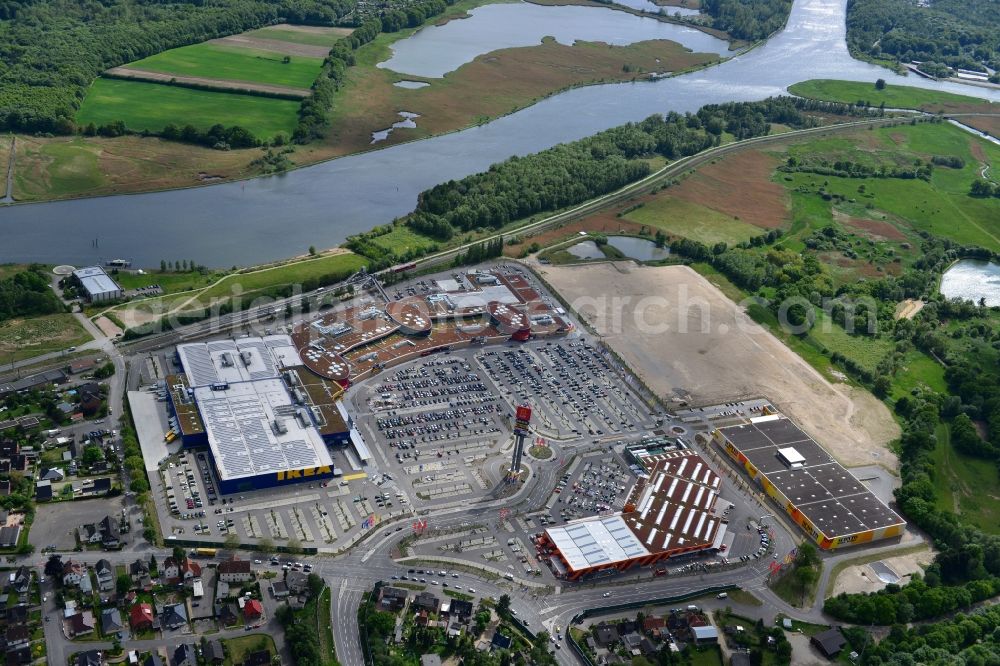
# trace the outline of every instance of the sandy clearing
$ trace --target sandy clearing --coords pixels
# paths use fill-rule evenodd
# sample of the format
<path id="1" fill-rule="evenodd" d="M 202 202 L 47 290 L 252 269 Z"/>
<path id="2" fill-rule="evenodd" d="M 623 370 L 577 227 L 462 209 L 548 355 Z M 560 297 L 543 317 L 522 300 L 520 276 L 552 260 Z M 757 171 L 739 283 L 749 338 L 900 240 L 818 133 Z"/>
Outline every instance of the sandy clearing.
<path id="1" fill-rule="evenodd" d="M 924 303 L 922 300 L 914 299 L 906 299 L 898 304 L 895 311 L 894 317 L 896 320 L 903 319 L 911 319 L 924 307 Z"/>
<path id="2" fill-rule="evenodd" d="M 835 596 L 843 592 L 850 594 L 857 593 L 872 593 L 885 588 L 887 584 L 878 578 L 870 563 L 847 567 L 839 573 L 834 583 L 831 596 Z M 885 564 L 900 577 L 900 584 L 905 584 L 913 573 L 920 572 L 933 561 L 935 553 L 928 548 L 915 553 L 885 558 L 879 561 Z"/>
<path id="3" fill-rule="evenodd" d="M 845 466 L 879 464 L 895 471 L 899 461 L 886 445 L 901 434 L 886 406 L 868 393 L 845 384 L 832 384 L 782 343 L 750 319 L 745 310 L 725 297 L 723 292 L 686 266 L 641 267 L 631 261 L 581 266 L 533 266 L 656 393 L 666 400 L 686 400 L 693 404 L 711 404 L 764 395 L 799 424 Z"/>
<path id="4" fill-rule="evenodd" d="M 112 320 L 105 316 L 101 316 L 96 319 L 94 323 L 107 338 L 114 338 L 124 333 L 124 331 L 112 321 Z"/>
<path id="5" fill-rule="evenodd" d="M 118 77 L 163 83 L 173 81 L 183 84 L 189 84 L 234 91 L 255 91 L 287 95 L 300 98 L 304 98 L 310 95 L 311 90 L 286 86 L 200 77 L 175 75 L 123 67 L 116 67 L 106 70 L 108 74 Z"/>
<path id="6" fill-rule="evenodd" d="M 210 43 L 226 46 L 261 50 L 289 55 L 324 58 L 329 54 L 330 48 L 323 46 L 304 44 L 264 38 L 241 34 L 210 40 Z"/>

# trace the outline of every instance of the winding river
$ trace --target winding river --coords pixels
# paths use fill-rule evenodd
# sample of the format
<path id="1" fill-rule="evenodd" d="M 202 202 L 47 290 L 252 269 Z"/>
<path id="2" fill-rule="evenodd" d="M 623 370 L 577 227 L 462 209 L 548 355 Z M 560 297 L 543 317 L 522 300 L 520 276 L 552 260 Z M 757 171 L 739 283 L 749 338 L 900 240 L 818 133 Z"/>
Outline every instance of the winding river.
<path id="1" fill-rule="evenodd" d="M 119 257 L 131 259 L 139 266 L 156 266 L 161 259 L 189 258 L 210 266 L 246 265 L 305 253 L 309 246 L 326 247 L 413 210 L 419 192 L 438 183 L 477 172 L 512 155 L 524 155 L 655 113 L 693 111 L 705 104 L 736 100 L 755 100 L 782 93 L 788 85 L 807 79 L 827 77 L 871 82 L 880 77 L 892 84 L 931 87 L 1000 101 L 1000 92 L 897 75 L 849 57 L 845 41 L 845 0 L 796 0 L 786 28 L 762 46 L 712 68 L 658 81 L 591 86 L 567 91 L 516 113 L 464 131 L 326 162 L 278 176 L 174 191 L 0 207 L 0 260 L 82 264 Z M 595 21 L 609 10 L 595 10 Z"/>

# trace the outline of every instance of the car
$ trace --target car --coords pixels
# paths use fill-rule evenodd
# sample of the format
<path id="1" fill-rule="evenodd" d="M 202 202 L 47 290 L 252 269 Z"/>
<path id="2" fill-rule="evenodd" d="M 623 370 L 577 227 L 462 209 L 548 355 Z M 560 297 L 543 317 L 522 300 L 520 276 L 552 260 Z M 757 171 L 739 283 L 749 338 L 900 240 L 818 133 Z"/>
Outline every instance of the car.
<path id="1" fill-rule="evenodd" d="M 410 569 L 406 572 L 410 574 L 416 573 L 417 572 L 413 569 Z"/>
<path id="2" fill-rule="evenodd" d="M 604 598 L 608 598 L 612 595 L 611 594 L 610 592 L 606 592 L 601 596 Z"/>
<path id="3" fill-rule="evenodd" d="M 472 594 L 476 593 L 475 592 L 475 589 L 471 588 L 468 588 L 468 592 Z"/>
<path id="4" fill-rule="evenodd" d="M 431 585 L 439 585 L 439 583 L 437 580 L 433 580 L 433 578 L 430 582 Z"/>

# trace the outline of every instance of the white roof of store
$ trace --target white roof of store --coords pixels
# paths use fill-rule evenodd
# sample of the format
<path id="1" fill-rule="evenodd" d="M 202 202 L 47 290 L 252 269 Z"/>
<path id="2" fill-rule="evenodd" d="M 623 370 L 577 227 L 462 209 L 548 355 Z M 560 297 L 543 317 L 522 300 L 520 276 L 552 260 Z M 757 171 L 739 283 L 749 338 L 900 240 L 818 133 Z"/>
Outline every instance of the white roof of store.
<path id="1" fill-rule="evenodd" d="M 319 466 L 333 466 L 332 460 L 307 408 L 295 405 L 280 375 L 281 368 L 302 364 L 287 334 L 178 345 L 178 352 L 205 426 L 209 444 L 221 477 L 231 479 Z"/>
<path id="2" fill-rule="evenodd" d="M 491 302 L 497 302 L 505 304 L 516 304 L 520 302 L 516 295 L 505 285 L 482 286 L 479 291 L 459 292 L 451 292 L 447 294 L 456 309 L 463 309 L 477 307 L 484 308 Z"/>
<path id="3" fill-rule="evenodd" d="M 569 523 L 561 527 L 551 528 L 546 530 L 549 537 L 558 548 L 572 569 L 579 570 L 610 564 L 650 554 L 620 516 L 588 518 Z"/>
<path id="4" fill-rule="evenodd" d="M 75 270 L 73 275 L 78 278 L 86 291 L 91 295 L 107 293 L 114 293 L 122 291 L 118 284 L 100 267 L 96 266 L 92 266 Z"/>

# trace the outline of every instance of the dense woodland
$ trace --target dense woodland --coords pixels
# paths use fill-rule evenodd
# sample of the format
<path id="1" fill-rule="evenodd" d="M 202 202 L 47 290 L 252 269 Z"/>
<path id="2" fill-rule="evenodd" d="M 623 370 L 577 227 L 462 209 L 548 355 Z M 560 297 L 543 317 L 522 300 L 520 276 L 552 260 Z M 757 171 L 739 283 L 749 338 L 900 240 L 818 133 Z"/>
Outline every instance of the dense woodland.
<path id="1" fill-rule="evenodd" d="M 918 61 L 928 63 L 923 69 L 940 74 L 942 70 L 934 64 L 985 72 L 984 65 L 994 69 L 1000 69 L 1000 4 L 995 0 L 935 0 L 926 7 L 922 7 L 912 0 L 849 0 L 847 15 L 847 42 L 853 53 L 905 62 Z"/>
<path id="2" fill-rule="evenodd" d="M 49 280 L 42 267 L 33 265 L 28 268 L 0 281 L 0 322 L 16 317 L 33 316 L 63 312 L 64 307 L 50 287 Z"/>
<path id="3" fill-rule="evenodd" d="M 353 7 L 353 0 L 224 0 L 181 2 L 145 0 L 0 0 L 0 130 L 67 133 L 75 130 L 73 118 L 88 86 L 101 71 L 169 49 L 239 32 L 284 20 L 307 24 L 333 24 Z"/>
<path id="4" fill-rule="evenodd" d="M 752 41 L 762 39 L 781 29 L 785 24 L 792 6 L 792 0 L 752 0 L 748 2 L 744 0 L 702 0 L 702 10 L 713 18 L 713 27 L 727 32 L 735 38 Z"/>

